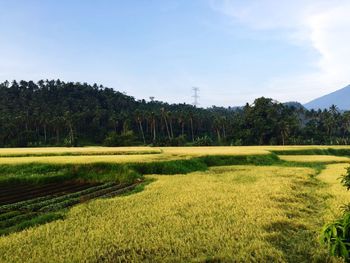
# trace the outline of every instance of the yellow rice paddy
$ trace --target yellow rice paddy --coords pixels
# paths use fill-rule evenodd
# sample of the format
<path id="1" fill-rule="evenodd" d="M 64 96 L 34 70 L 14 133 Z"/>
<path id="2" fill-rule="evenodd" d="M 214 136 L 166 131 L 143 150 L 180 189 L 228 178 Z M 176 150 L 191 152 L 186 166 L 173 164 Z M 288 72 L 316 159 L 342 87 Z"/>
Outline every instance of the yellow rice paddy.
<path id="1" fill-rule="evenodd" d="M 292 254 L 295 259 L 318 258 L 323 256 L 325 252 L 317 242 L 317 229 L 323 225 L 317 218 L 318 213 L 307 215 L 303 212 L 309 204 L 300 200 L 299 194 L 311 194 L 307 183 L 314 171 L 308 168 L 297 168 L 237 166 L 213 168 L 207 172 L 197 172 L 185 175 L 167 176 L 152 176 L 156 181 L 147 186 L 144 191 L 133 195 L 105 200 L 97 200 L 73 208 L 66 219 L 54 222 L 5 237 L 0 237 L 0 259 L 4 262 L 92 262 L 100 261 L 115 262 L 125 261 L 132 262 L 174 262 L 203 261 L 207 259 L 216 259 L 226 261 L 246 262 L 250 261 L 265 262 L 288 261 Z M 287 238 L 294 242 L 286 252 L 282 247 L 288 242 Z M 293 211 L 284 206 L 289 202 L 293 205 Z M 300 186 L 298 192 L 293 190 L 296 185 Z M 301 234 L 293 232 L 299 229 L 303 229 Z"/>
<path id="2" fill-rule="evenodd" d="M 0 237 L 0 262 L 194 262 L 215 261 L 232 262 L 339 262 L 334 258 L 328 258 L 326 250 L 318 241 L 322 225 L 340 216 L 340 207 L 350 201 L 350 194 L 341 184 L 339 179 L 349 165 L 349 158 L 323 155 L 280 156 L 282 160 L 298 162 L 314 162 L 331 163 L 317 177 L 314 169 L 303 167 L 263 166 L 241 165 L 222 167 L 214 167 L 205 172 L 196 172 L 185 175 L 151 175 L 146 177 L 154 180 L 141 192 L 126 196 L 96 200 L 73 207 L 68 213 L 66 218 L 5 236 Z M 175 148 L 123 147 L 122 152 L 130 151 L 136 154 L 104 155 L 84 155 L 89 151 L 106 152 L 106 147 L 92 147 L 79 149 L 82 155 L 72 156 L 52 156 L 0 157 L 0 164 L 13 163 L 11 164 L 38 162 L 59 163 L 123 162 L 150 162 L 208 155 L 246 155 L 269 154 L 272 150 L 310 149 L 310 147 L 187 147 Z M 25 153 L 38 152 L 37 149 L 1 149 L 0 154 Z M 139 154 L 156 149 L 161 153 L 154 154 Z M 43 153 L 53 151 L 53 148 L 39 149 Z M 71 148 L 59 149 L 63 154 Z"/>

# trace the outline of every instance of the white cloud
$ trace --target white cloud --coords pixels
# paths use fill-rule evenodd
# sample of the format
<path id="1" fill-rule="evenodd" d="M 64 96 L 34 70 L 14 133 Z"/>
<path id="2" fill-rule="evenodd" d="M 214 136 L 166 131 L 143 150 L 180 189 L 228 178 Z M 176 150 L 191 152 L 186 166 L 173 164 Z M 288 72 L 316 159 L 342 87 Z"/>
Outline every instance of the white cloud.
<path id="1" fill-rule="evenodd" d="M 319 55 L 316 61 L 311 62 L 314 65 L 315 71 L 291 76 L 277 76 L 265 83 L 265 96 L 270 96 L 280 100 L 297 100 L 305 102 L 311 99 L 340 88 L 350 83 L 350 50 L 348 46 L 350 42 L 350 2 L 347 0 L 326 1 L 322 0 L 300 0 L 288 1 L 266 0 L 247 0 L 243 1 L 235 0 L 215 0 L 210 3 L 214 9 L 226 15 L 231 17 L 237 22 L 254 30 L 280 30 L 285 33 L 285 39 L 290 43 L 301 46 L 314 49 Z M 308 61 L 300 61 L 300 63 L 311 63 Z"/>

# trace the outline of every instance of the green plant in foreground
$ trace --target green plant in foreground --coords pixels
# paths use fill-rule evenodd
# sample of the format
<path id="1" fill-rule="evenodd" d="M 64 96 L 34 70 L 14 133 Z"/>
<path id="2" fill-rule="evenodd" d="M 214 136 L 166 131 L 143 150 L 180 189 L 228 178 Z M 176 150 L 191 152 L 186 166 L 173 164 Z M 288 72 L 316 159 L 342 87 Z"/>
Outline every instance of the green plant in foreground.
<path id="1" fill-rule="evenodd" d="M 327 244 L 329 252 L 332 256 L 342 257 L 347 260 L 349 260 L 350 240 L 350 213 L 344 213 L 343 217 L 329 224 L 324 227 L 322 232 L 321 239 L 323 243 Z"/>
<path id="2" fill-rule="evenodd" d="M 350 261 L 350 212 L 349 207 L 350 209 L 350 204 L 344 205 L 344 212 L 341 218 L 338 219 L 333 222 L 326 225 L 325 226 L 322 231 L 321 238 L 322 243 L 327 244 L 330 255 L 344 258 L 346 261 Z M 342 179 L 342 183 L 349 191 L 350 187 L 350 168 L 347 168 L 347 173 Z"/>

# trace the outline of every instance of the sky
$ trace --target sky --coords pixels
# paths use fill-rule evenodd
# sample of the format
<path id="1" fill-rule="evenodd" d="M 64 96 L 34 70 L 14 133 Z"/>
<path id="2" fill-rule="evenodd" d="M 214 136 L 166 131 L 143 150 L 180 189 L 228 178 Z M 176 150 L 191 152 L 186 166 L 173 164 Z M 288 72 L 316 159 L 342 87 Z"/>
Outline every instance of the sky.
<path id="1" fill-rule="evenodd" d="M 192 103 L 193 87 L 200 87 L 200 106 L 238 106 L 262 96 L 269 97 L 282 102 L 297 101 L 304 103 L 350 84 L 350 0 L 344 0 L 128 0 L 0 0 L 0 81 L 53 79 L 101 84 L 140 99 L 153 96 L 158 100 L 174 103 Z"/>

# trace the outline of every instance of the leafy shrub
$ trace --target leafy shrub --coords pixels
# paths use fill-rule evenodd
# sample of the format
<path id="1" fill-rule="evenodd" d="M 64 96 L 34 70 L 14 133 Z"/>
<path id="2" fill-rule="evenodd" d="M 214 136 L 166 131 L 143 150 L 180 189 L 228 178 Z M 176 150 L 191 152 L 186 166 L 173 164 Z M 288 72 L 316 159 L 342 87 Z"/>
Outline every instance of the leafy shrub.
<path id="1" fill-rule="evenodd" d="M 193 142 L 193 146 L 211 146 L 213 145 L 213 141 L 212 140 L 209 136 L 205 135 L 206 136 L 195 138 L 197 139 Z"/>
<path id="2" fill-rule="evenodd" d="M 137 140 L 136 136 L 134 135 L 133 131 L 126 131 L 125 133 L 119 134 L 115 132 L 112 132 L 107 135 L 105 139 L 103 144 L 106 146 L 112 147 L 115 146 L 126 146 L 135 145 L 138 143 Z"/>
<path id="3" fill-rule="evenodd" d="M 341 257 L 349 261 L 350 249 L 350 204 L 344 205 L 344 212 L 342 217 L 328 224 L 323 228 L 321 237 L 321 241 L 328 246 L 329 253 L 333 256 Z M 343 176 L 342 180 L 342 184 L 350 191 L 350 168 L 347 168 L 347 173 Z"/>
<path id="4" fill-rule="evenodd" d="M 343 185 L 348 189 L 346 190 L 350 190 L 350 166 L 349 168 L 348 166 L 346 175 L 343 176 L 342 181 L 341 181 Z"/>
<path id="5" fill-rule="evenodd" d="M 330 255 L 335 256 L 342 257 L 347 260 L 349 260 L 350 242 L 350 213 L 345 211 L 343 217 L 331 223 L 326 225 L 323 229 L 321 238 L 323 243 L 327 244 Z"/>
<path id="6" fill-rule="evenodd" d="M 171 138 L 170 144 L 171 142 L 171 146 L 184 146 L 186 143 L 186 137 L 185 135 L 181 135 L 177 137 L 176 137 L 172 139 Z"/>
<path id="7" fill-rule="evenodd" d="M 243 145 L 243 141 L 240 137 L 240 139 L 236 139 L 236 140 L 231 142 L 231 146 L 242 146 Z"/>

